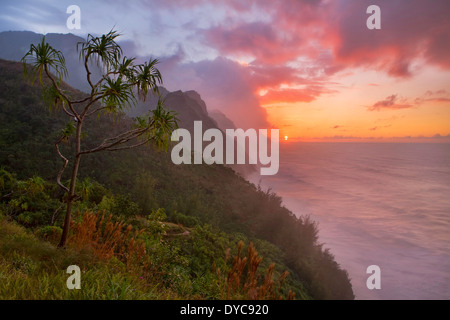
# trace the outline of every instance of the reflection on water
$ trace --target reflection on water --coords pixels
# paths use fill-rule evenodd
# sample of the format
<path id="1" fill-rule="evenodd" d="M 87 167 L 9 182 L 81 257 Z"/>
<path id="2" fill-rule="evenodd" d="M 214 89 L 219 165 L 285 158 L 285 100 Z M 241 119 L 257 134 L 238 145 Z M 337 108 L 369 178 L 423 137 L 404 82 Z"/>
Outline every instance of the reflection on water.
<path id="1" fill-rule="evenodd" d="M 286 206 L 298 215 L 309 214 L 319 223 L 320 239 L 334 254 L 338 262 L 349 272 L 357 299 L 450 299 L 450 144 L 348 143 L 291 143 L 280 146 L 280 170 L 276 176 L 251 177 L 252 181 L 257 182 L 262 179 L 261 185 L 272 189 L 282 196 Z M 366 268 L 373 263 L 381 267 L 381 290 L 368 290 L 365 285 L 367 277 Z"/>

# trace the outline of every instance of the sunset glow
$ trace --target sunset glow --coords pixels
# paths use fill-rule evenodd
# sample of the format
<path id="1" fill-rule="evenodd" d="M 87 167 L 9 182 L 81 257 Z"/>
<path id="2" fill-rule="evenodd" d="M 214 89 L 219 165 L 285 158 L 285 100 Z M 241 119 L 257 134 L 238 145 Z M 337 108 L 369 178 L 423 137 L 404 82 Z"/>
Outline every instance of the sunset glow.
<path id="1" fill-rule="evenodd" d="M 256 315 L 280 319 L 307 316 L 304 300 L 450 300 L 450 0 L 139 0 L 135 1 L 85 0 L 0 0 L 0 298 L 7 300 L 164 300 L 169 302 L 149 304 L 169 319 Z M 260 300 L 290 300 L 282 304 Z"/>
<path id="2" fill-rule="evenodd" d="M 103 1 L 94 3 L 78 1 L 83 13 L 82 29 L 70 31 L 83 37 L 93 30 L 106 33 L 113 25 L 122 32 L 127 54 L 143 59 L 152 56 L 161 59 L 160 69 L 164 77 L 164 86 L 170 90 L 197 90 L 209 109 L 219 109 L 240 128 L 279 128 L 293 140 L 333 140 L 337 141 L 398 139 L 403 140 L 450 141 L 450 58 L 448 45 L 450 41 L 450 1 L 437 0 L 431 5 L 424 0 L 398 1 L 255 1 L 213 1 L 140 1 L 128 7 Z M 7 5 L 0 20 L 0 28 L 11 30 L 29 30 L 42 33 L 55 32 L 68 33 L 64 24 L 48 24 L 44 22 L 58 20 L 46 16 L 44 21 L 35 15 L 17 16 L 18 12 L 30 12 L 31 3 L 22 10 L 9 10 Z M 369 30 L 365 24 L 369 16 L 366 12 L 368 5 L 378 5 L 381 10 L 381 30 Z M 53 10 L 47 10 L 48 15 L 57 10 L 50 1 L 43 1 Z M 100 11 L 105 13 L 100 17 L 94 13 Z M 91 10 L 83 10 L 88 4 Z"/>

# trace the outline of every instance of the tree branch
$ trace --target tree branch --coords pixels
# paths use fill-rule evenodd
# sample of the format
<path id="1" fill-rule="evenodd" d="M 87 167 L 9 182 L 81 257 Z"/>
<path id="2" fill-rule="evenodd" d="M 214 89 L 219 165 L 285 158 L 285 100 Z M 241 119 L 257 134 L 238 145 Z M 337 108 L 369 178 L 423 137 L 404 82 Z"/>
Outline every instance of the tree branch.
<path id="1" fill-rule="evenodd" d="M 94 92 L 94 86 L 91 81 L 90 77 L 91 73 L 88 66 L 88 59 L 90 55 L 90 53 L 88 53 L 85 58 L 85 59 L 84 63 L 87 74 L 87 80 L 91 87 L 92 88 L 91 95 L 92 97 L 92 93 Z"/>
<path id="2" fill-rule="evenodd" d="M 108 107 L 100 107 L 90 112 L 88 112 L 92 104 L 101 99 L 102 97 L 101 95 L 91 100 L 89 103 L 85 108 L 82 114 L 82 117 L 89 116 L 93 114 L 102 109 L 106 109 Z"/>
<path id="3" fill-rule="evenodd" d="M 152 139 L 150 137 L 142 142 L 132 145 L 121 147 L 116 148 L 112 148 L 104 149 L 107 151 L 113 151 L 124 150 L 133 148 L 138 147 L 147 143 Z"/>
<path id="4" fill-rule="evenodd" d="M 122 148 L 113 148 L 119 145 L 123 144 L 131 140 L 136 139 L 143 135 L 149 128 L 150 127 L 139 129 L 132 130 L 121 134 L 115 137 L 106 139 L 98 146 L 94 148 L 87 150 L 79 152 L 80 155 L 85 154 L 93 153 L 105 150 L 112 151 L 131 148 L 131 146 L 127 146 Z M 144 144 L 145 143 L 140 143 L 136 144 L 136 146 Z"/>
<path id="5" fill-rule="evenodd" d="M 71 117 L 75 117 L 75 115 L 70 112 L 66 109 L 64 99 L 62 102 L 62 108 L 65 113 L 70 117 L 73 118 Z"/>
<path id="6" fill-rule="evenodd" d="M 78 100 L 72 101 L 72 104 L 79 104 L 87 101 L 91 99 L 93 97 L 91 96 L 87 96 L 87 97 L 80 100 Z"/>
<path id="7" fill-rule="evenodd" d="M 51 225 L 54 225 L 55 222 L 59 216 L 59 213 L 61 209 L 65 204 L 63 202 L 54 212 L 52 216 L 51 223 Z"/>
<path id="8" fill-rule="evenodd" d="M 114 74 L 119 74 L 119 72 L 115 71 L 110 71 L 108 72 L 95 84 L 93 88 L 96 89 L 97 89 L 98 86 L 105 80 L 106 80 L 107 77 Z"/>
<path id="9" fill-rule="evenodd" d="M 13 191 L 7 194 L 2 196 L 0 199 L 3 199 L 8 197 L 14 193 Z"/>
<path id="10" fill-rule="evenodd" d="M 59 157 L 63 159 L 64 163 L 63 167 L 60 170 L 57 176 L 57 184 L 64 190 L 68 193 L 69 193 L 69 189 L 61 183 L 61 178 L 63 173 L 67 166 L 68 162 L 69 162 L 67 158 L 64 157 L 61 153 L 59 149 L 59 144 L 64 138 L 64 136 L 62 136 L 55 144 L 56 149 L 59 156 Z"/>
<path id="11" fill-rule="evenodd" d="M 48 76 L 51 81 L 53 85 L 61 96 L 67 101 L 70 109 L 74 115 L 77 119 L 77 120 L 81 122 L 81 118 L 73 107 L 71 102 L 67 96 L 65 95 L 57 84 L 55 80 L 51 75 L 48 69 L 48 67 L 46 63 L 44 67 L 46 75 Z"/>

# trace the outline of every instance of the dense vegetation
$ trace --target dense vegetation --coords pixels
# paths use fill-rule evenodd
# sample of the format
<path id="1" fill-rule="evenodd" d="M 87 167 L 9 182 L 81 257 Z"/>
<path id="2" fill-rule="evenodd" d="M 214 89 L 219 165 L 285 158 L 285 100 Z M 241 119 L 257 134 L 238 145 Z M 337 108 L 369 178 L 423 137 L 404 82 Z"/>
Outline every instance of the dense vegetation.
<path id="1" fill-rule="evenodd" d="M 354 297 L 346 270 L 342 270 L 328 251 L 323 249 L 318 241 L 316 224 L 307 217 L 298 218 L 282 205 L 281 198 L 250 183 L 223 165 L 173 165 L 168 154 L 148 147 L 111 153 L 99 153 L 82 158 L 77 194 L 81 196 L 75 204 L 76 214 L 68 248 L 64 251 L 55 249 L 55 240 L 62 226 L 64 195 L 53 182 L 62 162 L 56 155 L 54 142 L 66 124 L 59 112 L 44 110 L 41 88 L 24 82 L 21 64 L 0 60 L 0 166 L 0 276 L 8 280 L 0 282 L 0 297 L 13 298 L 200 298 L 292 298 L 291 289 L 297 299 L 350 299 Z M 122 114 L 87 123 L 86 143 L 94 145 L 108 133 L 121 132 L 133 123 Z M 78 293 L 65 289 L 65 267 L 75 263 L 84 269 L 82 282 L 86 287 Z M 115 241 L 107 242 L 101 231 L 88 235 L 93 225 L 104 231 L 108 222 L 122 228 L 112 231 Z M 70 140 L 61 149 L 73 149 Z M 128 223 L 134 227 L 127 231 Z"/>

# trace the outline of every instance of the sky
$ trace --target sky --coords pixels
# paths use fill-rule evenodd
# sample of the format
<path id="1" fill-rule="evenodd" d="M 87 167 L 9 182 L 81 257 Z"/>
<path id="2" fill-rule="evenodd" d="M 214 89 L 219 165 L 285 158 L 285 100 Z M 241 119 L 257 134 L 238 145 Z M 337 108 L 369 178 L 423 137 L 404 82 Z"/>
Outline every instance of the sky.
<path id="1" fill-rule="evenodd" d="M 177 0 L 95 1 L 1 0 L 0 31 L 25 30 L 41 33 L 72 33 L 84 37 L 89 33 L 101 35 L 114 28 L 122 33 L 121 44 L 128 55 L 144 58 L 156 57 L 161 60 L 159 67 L 163 75 L 164 85 L 169 90 L 197 90 L 205 101 L 209 109 L 218 109 L 234 121 L 237 127 L 261 129 L 266 128 L 279 128 L 281 137 L 288 136 L 290 141 L 395 141 L 450 142 L 450 18 L 450 0 L 284 0 Z M 69 30 L 65 24 L 69 14 L 65 11 L 69 5 L 78 5 L 81 10 L 81 29 Z M 371 15 L 366 9 L 371 5 L 379 5 L 381 29 L 369 29 L 365 23 Z"/>

